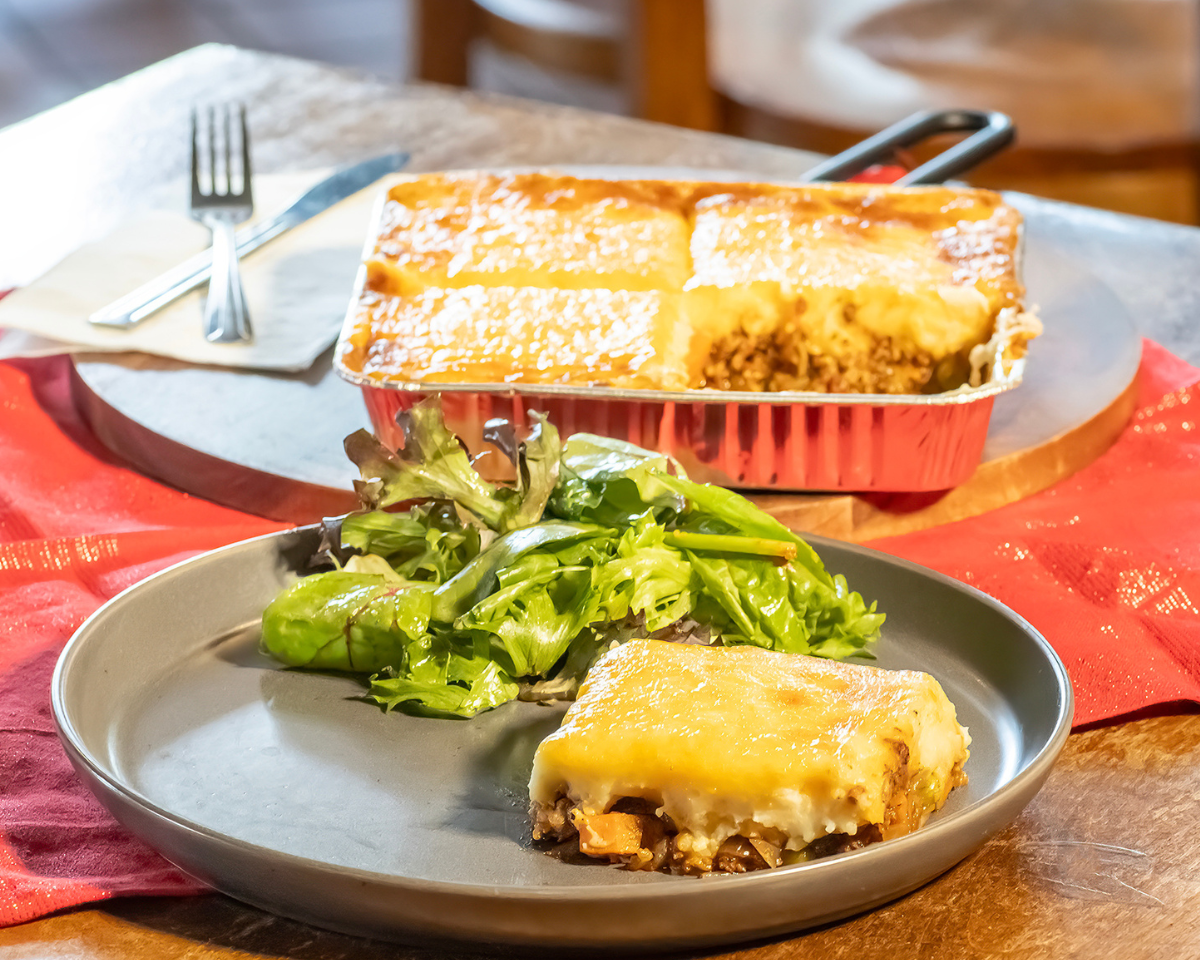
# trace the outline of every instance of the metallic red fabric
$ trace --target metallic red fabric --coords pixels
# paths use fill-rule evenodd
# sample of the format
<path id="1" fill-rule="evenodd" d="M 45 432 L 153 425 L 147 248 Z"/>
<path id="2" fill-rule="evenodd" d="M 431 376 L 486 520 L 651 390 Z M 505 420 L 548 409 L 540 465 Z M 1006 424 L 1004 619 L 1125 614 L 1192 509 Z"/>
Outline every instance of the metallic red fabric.
<path id="1" fill-rule="evenodd" d="M 49 708 L 49 679 L 60 649 L 84 618 L 105 600 L 145 576 L 195 553 L 278 529 L 279 525 L 230 510 L 166 487 L 123 465 L 96 442 L 71 406 L 66 358 L 0 363 L 0 926 L 19 923 L 68 906 L 124 894 L 187 894 L 204 889 L 124 831 L 78 781 L 58 742 Z"/>

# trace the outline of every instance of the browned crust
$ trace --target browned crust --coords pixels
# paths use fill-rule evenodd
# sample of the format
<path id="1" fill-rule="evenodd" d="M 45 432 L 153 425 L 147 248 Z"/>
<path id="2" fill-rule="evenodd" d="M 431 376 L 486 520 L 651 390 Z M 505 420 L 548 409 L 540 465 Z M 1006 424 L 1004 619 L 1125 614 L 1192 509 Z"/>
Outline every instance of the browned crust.
<path id="1" fill-rule="evenodd" d="M 941 259 L 955 267 L 953 282 L 969 286 L 983 280 L 997 294 L 994 310 L 1018 304 L 1024 292 L 1013 269 L 1022 216 L 996 193 L 980 188 L 962 189 L 939 186 L 905 188 L 868 184 L 835 184 L 796 186 L 756 183 L 712 183 L 681 181 L 580 179 L 551 173 L 493 174 L 428 174 L 396 185 L 388 193 L 389 204 L 406 208 L 436 207 L 443 210 L 439 223 L 447 229 L 464 229 L 471 210 L 481 202 L 505 202 L 569 213 L 600 204 L 676 214 L 692 221 L 699 210 L 752 206 L 785 210 L 798 221 L 837 217 L 840 229 L 866 237 L 899 222 L 930 234 Z M 386 257 L 395 257 L 407 244 L 386 207 L 376 247 Z"/>
<path id="2" fill-rule="evenodd" d="M 568 212 L 601 203 L 652 207 L 683 214 L 690 194 L 690 183 L 673 181 L 588 179 L 543 172 L 500 174 L 465 172 L 425 175 L 398 183 L 389 190 L 388 199 L 399 204 L 414 207 L 428 204 L 431 196 L 453 198 L 463 203 L 471 203 L 477 198 L 500 197 L 532 206 Z"/>
<path id="3" fill-rule="evenodd" d="M 966 286 L 985 283 L 994 312 L 1019 304 L 1024 293 L 1015 270 L 1022 218 L 1019 211 L 1005 203 L 999 194 L 982 188 L 958 189 L 947 187 L 897 188 L 886 185 L 834 184 L 795 187 L 750 183 L 742 184 L 691 184 L 690 206 L 693 211 L 747 207 L 778 210 L 801 222 L 835 217 L 841 231 L 866 238 L 898 223 L 929 233 L 940 259 L 954 267 L 952 282 Z"/>

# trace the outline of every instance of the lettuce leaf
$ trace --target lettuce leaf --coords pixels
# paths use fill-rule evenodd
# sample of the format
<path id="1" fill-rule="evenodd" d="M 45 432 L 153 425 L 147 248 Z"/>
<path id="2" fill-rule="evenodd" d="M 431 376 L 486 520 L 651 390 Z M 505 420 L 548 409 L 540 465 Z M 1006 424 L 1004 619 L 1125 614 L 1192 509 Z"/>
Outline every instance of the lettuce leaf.
<path id="1" fill-rule="evenodd" d="M 482 539 L 478 528 L 462 522 L 451 504 L 436 501 L 399 514 L 380 510 L 351 514 L 341 520 L 340 543 L 365 555 L 374 555 L 387 561 L 402 579 L 426 581 L 441 584 L 455 575 L 480 552 Z"/>
<path id="2" fill-rule="evenodd" d="M 411 712 L 468 718 L 516 698 L 520 687 L 493 661 L 483 656 L 468 656 L 448 651 L 441 654 L 430 652 L 422 659 L 413 664 L 404 676 L 372 676 L 368 698 L 382 706 L 388 711 L 401 707 Z"/>
<path id="3" fill-rule="evenodd" d="M 542 570 L 509 583 L 488 596 L 455 622 L 455 630 L 479 632 L 492 639 L 495 658 L 512 677 L 547 676 L 575 638 L 594 617 L 597 597 L 591 589 L 591 571 L 583 565 L 563 566 L 555 563 Z"/>
<path id="4" fill-rule="evenodd" d="M 556 429 L 537 413 L 525 429 L 500 420 L 487 423 L 483 437 L 513 461 L 516 480 L 510 485 L 491 484 L 480 476 L 432 402 L 423 402 L 398 419 L 405 436 L 404 449 L 395 454 L 363 432 L 347 438 L 347 449 L 363 473 L 356 485 L 368 509 L 327 523 L 321 555 L 344 569 L 306 578 L 282 593 L 264 613 L 263 649 L 291 666 L 372 673 L 369 698 L 383 707 L 465 718 L 519 696 L 528 699 L 571 697 L 594 662 L 614 644 L 638 635 L 755 645 L 782 652 L 832 657 L 867 656 L 884 618 L 828 570 L 807 542 L 737 493 L 690 480 L 669 457 L 619 441 L 580 433 L 561 444 Z M 382 508 L 407 500 L 421 501 L 401 514 Z"/>
<path id="5" fill-rule="evenodd" d="M 519 430 L 511 421 L 496 419 L 486 422 L 483 431 L 483 439 L 495 446 L 513 462 L 516 472 L 516 485 L 510 498 L 510 512 L 503 521 L 503 530 L 516 529 L 534 524 L 541 519 L 547 502 L 558 482 L 562 447 L 557 431 L 542 413 L 530 412 L 533 423 L 527 430 Z"/>
<path id="6" fill-rule="evenodd" d="M 306 576 L 282 591 L 263 612 L 261 646 L 266 653 L 288 665 L 316 669 L 371 673 L 386 669 L 405 670 L 408 659 L 408 645 L 424 636 L 429 624 L 433 593 L 432 584 L 397 584 L 378 574 L 333 571 Z"/>
<path id="7" fill-rule="evenodd" d="M 453 623 L 494 591 L 499 583 L 499 574 L 529 552 L 550 547 L 556 549 L 590 538 L 609 535 L 602 527 L 590 524 L 549 521 L 510 532 L 494 541 L 450 580 L 438 588 L 434 595 L 432 617 L 441 623 Z"/>
<path id="8" fill-rule="evenodd" d="M 704 582 L 706 595 L 719 606 L 727 622 L 709 613 L 725 644 L 748 644 L 782 652 L 840 658 L 861 653 L 868 643 L 876 638 L 884 617 L 868 608 L 860 596 L 845 590 L 844 580 L 835 579 L 833 590 L 810 575 L 801 567 L 777 564 L 761 559 L 718 557 L 703 557 L 693 554 L 689 556 L 693 568 Z"/>
<path id="9" fill-rule="evenodd" d="M 501 486 L 482 479 L 456 436 L 446 427 L 439 404 L 427 399 L 396 415 L 405 443 L 395 453 L 364 429 L 348 436 L 345 442 L 346 455 L 358 466 L 361 476 L 353 485 L 365 507 L 374 512 L 390 505 L 411 500 L 441 500 L 453 502 L 489 528 L 500 533 L 537 523 L 558 480 L 561 446 L 557 431 L 542 414 L 531 413 L 533 424 L 525 431 L 506 421 L 488 421 L 483 436 L 512 460 L 517 478 L 516 486 Z"/>
<path id="10" fill-rule="evenodd" d="M 695 575 L 682 552 L 666 543 L 667 531 L 647 513 L 616 541 L 614 556 L 598 567 L 593 576 L 593 590 L 596 594 L 603 622 L 620 621 L 630 616 L 642 615 L 645 631 L 652 633 L 688 615 L 694 602 Z"/>
<path id="11" fill-rule="evenodd" d="M 730 533 L 776 541 L 794 545 L 797 551 L 791 560 L 805 568 L 814 578 L 832 588 L 834 583 L 816 552 L 805 540 L 745 498 L 730 490 L 708 484 L 700 484 L 686 478 L 657 473 L 642 479 L 649 495 L 653 495 L 657 487 L 664 487 L 686 499 L 688 506 L 688 514 L 679 526 L 699 532 Z"/>
<path id="12" fill-rule="evenodd" d="M 562 519 L 597 523 L 612 526 L 629 524 L 650 510 L 660 519 L 666 519 L 683 509 L 684 499 L 666 488 L 645 488 L 645 477 L 667 472 L 673 463 L 666 456 L 648 451 L 623 441 L 589 434 L 574 434 L 563 446 L 560 480 L 547 505 L 547 512 Z"/>
<path id="13" fill-rule="evenodd" d="M 405 439 L 404 446 L 394 453 L 367 430 L 358 430 L 345 439 L 345 453 L 359 469 L 362 478 L 354 482 L 354 487 L 365 507 L 374 510 L 409 500 L 432 499 L 453 501 L 495 530 L 509 511 L 499 487 L 483 479 L 474 469 L 458 438 L 445 427 L 440 405 L 423 401 L 396 416 Z"/>

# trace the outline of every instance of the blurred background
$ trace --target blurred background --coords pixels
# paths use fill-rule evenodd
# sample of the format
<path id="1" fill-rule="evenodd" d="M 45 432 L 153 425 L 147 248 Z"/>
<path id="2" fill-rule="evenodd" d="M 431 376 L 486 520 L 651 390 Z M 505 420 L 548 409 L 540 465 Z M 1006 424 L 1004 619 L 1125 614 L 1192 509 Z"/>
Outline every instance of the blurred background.
<path id="1" fill-rule="evenodd" d="M 196 44 L 215 41 L 329 62 L 398 82 L 425 79 L 636 116 L 833 153 L 919 108 L 974 107 L 1004 110 L 1018 122 L 1019 145 L 972 175 L 973 182 L 1186 223 L 1200 222 L 1200 29 L 1200 5 L 1194 0 L 0 0 L 0 125 L 7 125 Z"/>

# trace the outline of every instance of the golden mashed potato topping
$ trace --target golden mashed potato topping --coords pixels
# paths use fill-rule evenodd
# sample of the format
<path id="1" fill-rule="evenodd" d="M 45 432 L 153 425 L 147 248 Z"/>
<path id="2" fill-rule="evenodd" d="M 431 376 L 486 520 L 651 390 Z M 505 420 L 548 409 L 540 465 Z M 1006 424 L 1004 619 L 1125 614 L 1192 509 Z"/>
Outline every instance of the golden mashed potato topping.
<path id="1" fill-rule="evenodd" d="M 742 872 L 854 848 L 914 831 L 944 804 L 952 788 L 963 783 L 970 739 L 937 681 L 922 672 L 886 670 L 746 647 L 713 647 L 635 639 L 611 651 L 593 668 L 561 725 L 537 750 L 530 785 L 534 837 L 578 845 L 579 852 L 640 869 L 661 869 L 679 873 Z"/>
<path id="2" fill-rule="evenodd" d="M 340 360 L 349 369 L 378 380 L 550 383 L 667 389 L 914 393 L 943 391 L 980 378 L 999 355 L 1017 358 L 1040 326 L 1024 309 L 1015 263 L 1020 215 L 989 190 L 842 184 L 788 187 L 758 184 L 588 180 L 534 172 L 530 174 L 438 174 L 408 178 L 390 190 L 366 265 L 364 290 L 350 314 Z"/>
<path id="3" fill-rule="evenodd" d="M 428 288 L 399 299 L 367 290 L 357 304 L 358 320 L 350 342 L 360 352 L 359 369 L 367 375 L 385 377 L 399 368 L 419 371 L 424 382 L 505 382 L 546 383 L 587 382 L 591 377 L 618 387 L 687 389 L 688 375 L 683 360 L 689 333 L 682 320 L 677 292 L 529 287 L 490 287 L 474 285 L 457 288 Z"/>

